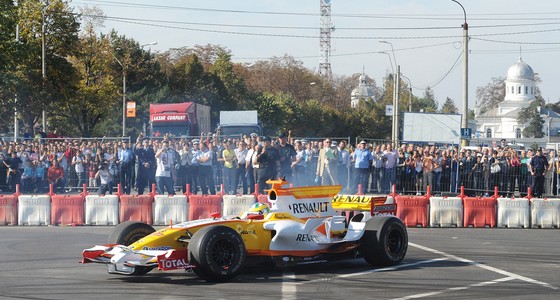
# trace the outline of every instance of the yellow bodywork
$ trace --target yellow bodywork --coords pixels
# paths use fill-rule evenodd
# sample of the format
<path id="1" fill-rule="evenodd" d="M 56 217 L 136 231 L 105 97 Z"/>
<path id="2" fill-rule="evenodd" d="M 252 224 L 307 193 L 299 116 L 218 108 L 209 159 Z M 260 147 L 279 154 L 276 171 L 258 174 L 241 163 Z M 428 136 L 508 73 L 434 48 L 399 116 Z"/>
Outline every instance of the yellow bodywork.
<path id="1" fill-rule="evenodd" d="M 387 197 L 385 196 L 361 195 L 336 195 L 332 201 L 332 205 L 333 209 L 340 211 L 371 211 L 372 201 L 376 205 L 382 205 L 386 203 Z"/>
<path id="2" fill-rule="evenodd" d="M 305 222 L 285 212 L 274 212 L 269 214 L 263 219 L 258 220 L 250 219 L 237 219 L 221 220 L 223 219 L 209 220 L 205 222 L 195 222 L 190 226 L 173 226 L 161 229 L 145 237 L 130 245 L 130 248 L 134 250 L 151 250 L 188 249 L 188 238 L 201 228 L 217 225 L 226 226 L 231 228 L 238 232 L 243 240 L 248 254 L 265 254 L 269 249 L 272 236 L 270 231 L 263 228 L 265 222 L 281 220 L 283 221 L 288 220 L 304 223 Z"/>

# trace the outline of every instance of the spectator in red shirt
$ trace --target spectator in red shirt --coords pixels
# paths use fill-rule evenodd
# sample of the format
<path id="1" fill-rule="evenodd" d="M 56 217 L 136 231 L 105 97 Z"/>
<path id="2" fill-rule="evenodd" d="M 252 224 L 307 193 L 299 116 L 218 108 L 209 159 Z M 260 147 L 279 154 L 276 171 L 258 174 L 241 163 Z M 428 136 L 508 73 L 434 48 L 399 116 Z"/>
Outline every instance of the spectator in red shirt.
<path id="1" fill-rule="evenodd" d="M 58 189 L 59 193 L 64 193 L 64 170 L 59 164 L 58 160 L 54 159 L 53 162 L 52 166 L 48 169 L 47 176 L 48 182 L 53 185 L 55 193 Z"/>

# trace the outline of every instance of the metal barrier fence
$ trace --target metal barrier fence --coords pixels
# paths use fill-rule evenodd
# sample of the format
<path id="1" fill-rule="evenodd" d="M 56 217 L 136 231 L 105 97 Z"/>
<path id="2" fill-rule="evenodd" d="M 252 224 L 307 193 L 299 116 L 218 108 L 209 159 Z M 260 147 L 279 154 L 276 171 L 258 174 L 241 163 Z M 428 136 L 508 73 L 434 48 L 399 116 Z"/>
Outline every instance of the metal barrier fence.
<path id="1" fill-rule="evenodd" d="M 363 193 L 389 193 L 391 185 L 395 184 L 399 193 L 408 194 L 424 193 L 429 185 L 433 194 L 458 193 L 460 186 L 464 186 L 467 195 L 478 195 L 491 194 L 496 185 L 501 195 L 526 195 L 528 187 L 532 185 L 533 179 L 529 171 L 530 157 L 534 154 L 530 151 L 504 148 L 465 149 L 459 150 L 457 146 L 441 144 L 403 144 L 393 151 L 394 164 L 387 164 L 387 156 L 380 151 L 387 149 L 391 141 L 370 139 L 358 137 L 355 142 L 365 141 L 374 153 L 374 158 L 368 171 L 367 185 L 362 187 Z M 300 141 L 305 148 L 305 160 L 299 174 L 294 168 L 291 179 L 295 186 L 330 184 L 342 184 L 345 192 L 353 193 L 358 192 L 357 174 L 351 159 L 336 161 L 336 170 L 331 166 L 328 174 L 323 169 L 323 177 L 317 175 L 320 151 L 326 138 L 311 138 L 293 137 L 292 142 Z M 68 190 L 80 191 L 82 183 L 86 183 L 90 190 L 96 189 L 99 183 L 94 176 L 101 162 L 94 159 L 87 159 L 84 164 L 84 173 L 79 177 L 71 163 L 67 162 L 64 187 Z M 558 195 L 560 165 L 554 151 L 544 152 L 550 166 L 544 177 L 543 195 Z M 22 168 L 20 180 L 23 192 L 45 192 L 47 188 L 45 172 L 41 178 L 27 178 Z M 176 190 L 182 190 L 187 183 L 191 183 L 195 191 L 201 191 L 197 184 L 197 174 L 187 172 L 175 179 Z M 222 175 L 223 163 L 217 162 L 213 166 L 214 181 L 217 188 L 226 182 Z M 118 167 L 110 162 L 115 159 L 109 154 L 102 159 L 109 162 L 113 176 L 112 186 L 116 187 L 121 181 Z M 92 139 L 66 138 L 57 140 L 72 144 L 76 141 L 116 142 L 123 138 Z M 0 168 L 0 189 L 4 192 L 10 191 L 5 169 Z M 244 176 L 238 176 L 236 193 L 242 191 Z M 338 146 L 341 141 L 350 142 L 349 137 L 333 137 L 329 141 L 336 141 Z M 135 177 L 138 171 L 136 167 L 132 174 L 132 189 L 137 187 Z M 345 150 L 349 157 L 354 150 L 354 145 L 348 145 Z M 90 158 L 94 157 L 97 151 L 91 151 Z M 247 184 L 250 188 L 254 181 Z M 182 140 L 188 143 L 192 139 Z M 491 154 L 496 149 L 496 155 Z"/>
<path id="2" fill-rule="evenodd" d="M 380 140 L 357 137 L 356 144 L 364 140 L 374 156 L 369 171 L 368 185 L 362 188 L 364 193 L 389 193 L 391 185 L 395 184 L 399 193 L 408 194 L 424 194 L 428 185 L 434 194 L 459 193 L 460 186 L 464 186 L 467 195 L 478 195 L 493 194 L 494 187 L 498 187 L 499 194 L 506 196 L 517 195 L 526 196 L 528 187 L 533 185 L 533 177 L 530 173 L 529 164 L 534 153 L 521 149 L 499 146 L 487 148 L 468 147 L 460 150 L 457 145 L 445 143 L 400 143 L 397 148 L 392 150 L 392 155 L 385 154 L 390 145 L 395 145 L 389 140 Z M 544 186 L 542 190 L 542 195 L 559 195 L 558 186 L 560 165 L 553 150 L 545 150 L 544 154 L 549 164 L 549 168 L 544 177 Z M 358 183 L 354 179 L 351 190 L 356 191 Z M 351 167 L 352 178 L 356 177 L 355 171 Z"/>
<path id="3" fill-rule="evenodd" d="M 89 190 L 95 190 L 100 184 L 99 180 L 94 177 L 101 164 L 108 163 L 109 170 L 113 177 L 111 184 L 112 190 L 116 191 L 116 186 L 121 183 L 121 171 L 115 162 L 120 143 L 123 138 L 94 138 L 90 139 L 70 138 L 46 139 L 39 141 L 24 141 L 24 145 L 30 144 L 38 146 L 37 152 L 24 150 L 21 154 L 26 157 L 25 161 L 21 166 L 19 182 L 22 186 L 22 191 L 26 193 L 37 193 L 46 192 L 48 184 L 46 177 L 47 170 L 55 154 L 54 145 L 68 147 L 56 150 L 59 159 L 64 170 L 63 191 L 81 191 L 82 185 L 86 184 Z M 287 175 L 294 185 L 310 185 L 323 183 L 323 179 L 327 174 L 322 177 L 316 176 L 320 150 L 326 138 L 338 142 L 350 143 L 349 137 L 321 138 L 313 137 L 299 138 L 292 138 L 293 142 L 297 140 L 306 146 L 306 153 L 301 168 L 294 168 L 286 173 L 280 171 L 277 173 Z M 333 174 L 332 184 L 342 183 L 346 187 L 351 180 L 347 150 L 339 152 L 346 154 L 335 157 L 335 168 L 329 168 L 329 174 Z M 215 152 L 215 157 L 221 157 L 220 153 L 221 149 L 219 141 L 227 138 L 235 142 L 241 137 L 207 136 L 199 136 L 186 139 L 170 137 L 174 142 L 177 151 L 185 144 L 192 146 L 193 140 L 206 141 L 216 141 L 216 146 L 212 148 Z M 180 175 L 175 178 L 174 183 L 177 190 L 184 190 L 185 184 L 190 183 L 193 188 L 193 193 L 202 189 L 197 183 L 197 172 L 195 166 L 186 172 L 176 172 Z M 216 158 L 213 163 L 213 175 L 215 186 L 219 187 L 228 180 L 223 175 L 224 168 L 223 163 Z M 78 147 L 84 149 L 83 172 L 77 172 L 72 160 Z M 42 161 L 42 167 L 37 177 L 37 169 L 27 175 L 26 166 L 28 161 Z M 131 172 L 130 189 L 138 189 L 138 184 L 136 179 L 138 172 L 138 165 L 136 164 Z M 4 192 L 10 192 L 12 184 L 0 176 L 0 190 Z M 242 181 L 247 180 L 247 175 L 238 177 L 236 193 L 243 187 Z M 149 174 L 149 187 L 155 180 L 155 174 Z M 150 139 L 152 144 L 157 147 L 161 139 Z M 50 156 L 46 156 L 43 162 L 43 152 L 45 148 Z M 69 155 L 61 155 L 69 149 Z M 247 184 L 250 188 L 254 181 Z M 334 143 L 331 149 L 335 149 Z M 126 138 L 128 142 L 131 138 Z"/>

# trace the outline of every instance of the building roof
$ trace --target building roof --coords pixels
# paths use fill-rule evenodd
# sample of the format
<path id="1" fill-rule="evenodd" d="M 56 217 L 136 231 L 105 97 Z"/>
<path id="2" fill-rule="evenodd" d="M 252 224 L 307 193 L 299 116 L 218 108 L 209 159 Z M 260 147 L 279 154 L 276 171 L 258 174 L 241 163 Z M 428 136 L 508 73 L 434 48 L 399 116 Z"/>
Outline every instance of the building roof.
<path id="1" fill-rule="evenodd" d="M 505 114 L 499 114 L 499 107 L 496 107 L 489 110 L 484 113 L 477 116 L 477 118 L 494 118 L 498 117 L 505 118 L 517 118 L 518 114 L 521 109 L 522 108 L 517 108 Z"/>
<path id="2" fill-rule="evenodd" d="M 519 58 L 518 62 L 512 65 L 508 68 L 507 74 L 507 78 L 506 80 L 510 81 L 527 80 L 534 81 L 534 72 L 532 68 L 520 58 Z"/>
<path id="3" fill-rule="evenodd" d="M 498 114 L 499 110 L 499 107 L 494 107 L 496 108 L 491 109 L 483 114 L 477 116 L 477 118 L 495 118 L 499 117 L 504 118 L 517 118 L 518 114 L 521 110 L 521 108 L 517 108 L 505 114 L 501 114 L 501 115 Z M 544 107 L 540 107 L 540 116 L 545 115 L 552 118 L 560 118 L 560 114 L 557 113 L 551 110 Z"/>
<path id="4" fill-rule="evenodd" d="M 540 110 L 540 114 L 542 115 L 546 115 L 552 118 L 560 118 L 560 114 L 557 113 L 551 110 L 544 107 L 541 107 Z"/>
<path id="5" fill-rule="evenodd" d="M 372 98 L 374 95 L 374 89 L 366 83 L 366 77 L 363 73 L 359 78 L 359 82 L 358 86 L 354 89 L 352 90 L 351 95 L 352 99 L 367 98 Z"/>

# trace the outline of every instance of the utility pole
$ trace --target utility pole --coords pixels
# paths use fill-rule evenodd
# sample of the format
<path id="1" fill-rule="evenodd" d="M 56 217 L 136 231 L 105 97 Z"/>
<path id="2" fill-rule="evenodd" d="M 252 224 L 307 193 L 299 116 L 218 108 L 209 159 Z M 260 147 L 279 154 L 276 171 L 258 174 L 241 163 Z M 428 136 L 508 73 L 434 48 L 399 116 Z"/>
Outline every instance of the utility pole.
<path id="1" fill-rule="evenodd" d="M 48 6 L 48 2 L 42 2 L 41 10 L 42 22 L 41 32 L 42 46 L 42 73 L 43 97 L 46 97 L 45 85 L 46 83 L 46 34 L 45 13 Z M 47 130 L 45 105 L 45 100 L 43 99 L 42 122 L 42 130 L 46 135 Z"/>
<path id="2" fill-rule="evenodd" d="M 394 114 L 394 125 L 393 125 L 395 133 L 394 134 L 394 140 L 395 148 L 398 147 L 399 133 L 399 113 L 400 91 L 400 65 L 397 65 L 397 69 L 395 81 L 395 93 Z"/>
<path id="3" fill-rule="evenodd" d="M 455 0 L 450 0 L 456 3 L 462 8 L 464 15 L 464 23 L 462 24 L 463 32 L 463 101 L 462 120 L 461 129 L 466 131 L 468 127 L 468 38 L 468 25 L 467 21 L 466 12 L 462 4 Z M 468 146 L 468 139 L 462 139 L 462 146 Z"/>
<path id="4" fill-rule="evenodd" d="M 14 121 L 14 142 L 17 141 L 19 132 L 18 114 L 17 105 L 17 100 L 18 102 L 17 93 L 17 88 L 16 90 L 15 98 Z M 16 44 L 19 44 L 19 23 L 16 23 Z M 18 6 L 18 1 L 15 1 L 15 5 L 17 9 Z"/>
<path id="5" fill-rule="evenodd" d="M 126 69 L 123 65 L 122 69 L 123 73 L 123 98 L 122 102 L 123 107 L 122 122 L 122 137 L 124 138 L 126 135 Z"/>

